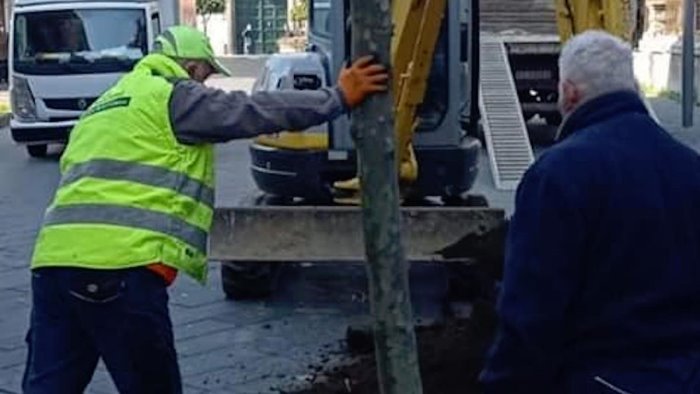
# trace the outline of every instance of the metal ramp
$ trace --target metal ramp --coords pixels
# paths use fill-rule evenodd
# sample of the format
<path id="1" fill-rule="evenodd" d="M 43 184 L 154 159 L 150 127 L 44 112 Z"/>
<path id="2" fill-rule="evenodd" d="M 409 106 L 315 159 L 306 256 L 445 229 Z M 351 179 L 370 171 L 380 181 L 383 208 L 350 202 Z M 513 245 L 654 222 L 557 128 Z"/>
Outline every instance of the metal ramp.
<path id="1" fill-rule="evenodd" d="M 491 166 L 491 170 L 496 188 L 503 190 L 514 190 L 519 183 L 525 171 L 534 162 L 534 157 L 517 92 L 503 41 L 497 36 L 485 34 L 481 36 L 479 106 L 481 114 L 483 129 Z"/>

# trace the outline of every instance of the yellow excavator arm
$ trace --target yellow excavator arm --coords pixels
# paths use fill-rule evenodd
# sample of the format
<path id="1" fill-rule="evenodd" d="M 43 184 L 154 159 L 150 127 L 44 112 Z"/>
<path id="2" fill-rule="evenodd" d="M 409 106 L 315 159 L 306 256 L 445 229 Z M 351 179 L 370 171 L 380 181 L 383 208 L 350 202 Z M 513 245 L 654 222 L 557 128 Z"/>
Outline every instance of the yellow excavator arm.
<path id="1" fill-rule="evenodd" d="M 440 29 L 446 10 L 447 0 L 412 0 L 408 1 L 393 1 L 392 15 L 394 26 L 394 35 L 392 40 L 391 53 L 393 80 L 394 106 L 397 168 L 400 183 L 407 186 L 418 178 L 418 166 L 412 145 L 417 121 L 417 111 L 425 96 L 434 52 L 438 42 Z M 358 204 L 360 200 L 359 178 L 334 183 L 335 189 L 351 196 L 336 198 L 336 202 Z"/>
<path id="2" fill-rule="evenodd" d="M 392 90 L 394 97 L 394 118 L 395 127 L 397 171 L 402 185 L 410 185 L 418 178 L 418 166 L 412 144 L 417 122 L 417 112 L 425 97 L 435 49 L 437 45 L 441 26 L 447 7 L 447 0 L 407 0 L 392 2 L 392 13 L 394 32 L 391 48 L 391 62 L 393 78 Z M 324 150 L 328 149 L 328 135 L 319 133 L 305 133 L 301 134 L 285 132 L 274 136 L 261 136 L 255 139 L 257 143 L 276 148 L 299 150 L 303 149 Z M 334 183 L 334 188 L 344 196 L 336 199 L 337 202 L 356 204 L 360 201 L 360 180 L 356 177 L 351 179 Z"/>
<path id="3" fill-rule="evenodd" d="M 642 30 L 641 24 L 643 20 L 641 16 L 644 12 L 644 0 L 555 0 L 557 11 L 557 23 L 561 42 L 565 43 L 574 35 L 584 31 L 594 29 L 606 31 L 636 45 Z"/>
<path id="4" fill-rule="evenodd" d="M 409 186 L 417 179 L 419 171 L 412 145 L 417 119 L 417 109 L 424 100 L 435 48 L 448 0 L 407 0 L 392 2 L 392 13 L 394 25 L 394 33 L 391 50 L 391 58 L 394 78 L 393 82 L 396 149 L 399 180 L 402 186 Z M 554 0 L 556 7 L 556 21 L 562 44 L 574 35 L 590 29 L 605 30 L 626 40 L 634 45 L 639 37 L 641 16 L 644 8 L 644 0 Z M 303 134 L 283 133 L 274 137 L 259 137 L 258 142 L 274 147 L 292 149 L 328 149 L 328 134 Z M 337 182 L 333 185 L 340 196 L 335 201 L 354 204 L 360 201 L 359 178 L 355 177 L 349 180 Z"/>
<path id="5" fill-rule="evenodd" d="M 393 1 L 393 14 L 395 31 L 391 54 L 395 79 L 393 89 L 395 96 L 395 123 L 397 142 L 397 159 L 399 177 L 402 184 L 409 184 L 416 180 L 419 172 L 411 144 L 415 129 L 417 107 L 424 99 L 433 54 L 446 4 L 446 0 Z M 638 40 L 640 29 L 641 13 L 644 9 L 644 0 L 554 0 L 557 8 L 556 17 L 561 42 L 564 43 L 574 35 L 590 29 L 605 30 L 635 45 Z M 336 183 L 336 190 L 359 191 L 359 182 L 357 178 L 348 181 Z M 358 201 L 356 194 L 352 201 Z"/>
<path id="6" fill-rule="evenodd" d="M 399 165 L 399 177 L 403 182 L 414 182 L 418 175 L 418 168 L 411 144 L 416 124 L 416 116 L 419 105 L 423 102 L 426 93 L 428 80 L 433 58 L 434 51 L 437 44 L 440 29 L 446 8 L 446 0 L 415 0 L 411 1 L 393 1 L 393 14 L 395 29 L 395 37 L 392 43 L 392 61 L 393 71 L 395 76 L 393 89 L 395 102 L 395 125 L 397 140 L 397 161 Z"/>

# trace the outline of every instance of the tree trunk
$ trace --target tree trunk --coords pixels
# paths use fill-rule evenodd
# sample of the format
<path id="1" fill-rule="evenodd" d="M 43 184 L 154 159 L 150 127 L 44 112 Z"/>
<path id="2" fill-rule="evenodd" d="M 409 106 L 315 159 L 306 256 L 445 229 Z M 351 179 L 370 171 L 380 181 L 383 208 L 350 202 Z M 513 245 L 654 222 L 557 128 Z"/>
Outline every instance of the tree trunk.
<path id="1" fill-rule="evenodd" d="M 352 134 L 355 140 L 359 159 L 365 244 L 366 251 L 372 314 L 374 318 L 374 336 L 380 388 L 383 394 L 418 394 L 422 393 L 410 296 L 407 262 L 405 258 L 401 237 L 399 203 L 399 191 L 395 151 L 396 147 L 393 112 L 393 99 L 391 94 L 380 94 L 371 97 L 352 114 Z M 352 32 L 352 58 L 374 53 L 380 62 L 388 66 L 391 62 L 390 54 L 392 31 L 391 0 L 351 0 Z"/>

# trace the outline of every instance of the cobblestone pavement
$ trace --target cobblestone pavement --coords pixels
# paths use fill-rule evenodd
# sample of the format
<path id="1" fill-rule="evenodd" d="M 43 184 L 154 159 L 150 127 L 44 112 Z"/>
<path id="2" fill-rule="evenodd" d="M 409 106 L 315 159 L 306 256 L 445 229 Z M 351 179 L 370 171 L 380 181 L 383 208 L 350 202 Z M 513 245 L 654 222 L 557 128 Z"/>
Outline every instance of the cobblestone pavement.
<path id="1" fill-rule="evenodd" d="M 171 290 L 171 310 L 186 393 L 271 393 L 279 382 L 302 377 L 308 372 L 308 365 L 339 346 L 347 325 L 366 321 L 368 310 L 363 267 L 334 265 L 289 267 L 285 269 L 278 292 L 266 302 L 234 302 L 225 300 L 221 291 L 218 266 L 212 263 L 210 283 L 204 288 L 182 276 Z M 27 327 L 30 301 L 28 261 L 40 220 L 58 181 L 58 154 L 47 160 L 29 159 L 23 149 L 12 144 L 7 128 L 0 131 L 0 393 L 18 393 L 26 352 L 23 340 Z M 255 188 L 248 171 L 248 156 L 245 141 L 219 147 L 217 205 L 231 205 Z M 413 270 L 412 281 L 415 310 L 422 319 L 438 318 L 443 279 L 441 271 L 418 266 Z M 679 125 L 680 111 L 678 104 L 668 101 L 657 101 L 654 105 L 662 119 L 679 138 L 696 147 L 700 147 L 700 128 L 682 132 Z M 493 205 L 512 211 L 512 193 L 493 191 L 486 156 L 476 190 L 487 195 Z M 96 373 L 88 392 L 100 394 L 117 392 L 102 365 Z M 215 80 L 216 85 L 230 89 L 250 86 L 251 80 Z"/>

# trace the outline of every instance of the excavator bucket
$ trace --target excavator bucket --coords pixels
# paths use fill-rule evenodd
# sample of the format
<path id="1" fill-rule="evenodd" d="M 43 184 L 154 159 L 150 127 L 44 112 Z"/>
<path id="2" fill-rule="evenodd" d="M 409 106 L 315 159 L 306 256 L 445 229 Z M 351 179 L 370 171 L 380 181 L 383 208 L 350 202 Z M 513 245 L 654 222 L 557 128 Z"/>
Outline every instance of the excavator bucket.
<path id="1" fill-rule="evenodd" d="M 254 263 L 289 262 L 364 262 L 366 257 L 364 244 L 362 211 L 360 207 L 324 206 L 307 206 L 291 207 L 259 206 L 253 207 L 220 208 L 215 211 L 214 222 L 210 237 L 210 258 L 217 261 Z M 483 254 L 472 241 L 465 244 L 465 240 L 476 239 L 502 228 L 505 221 L 505 212 L 499 209 L 456 207 L 401 207 L 403 235 L 407 260 L 414 262 L 426 262 L 467 261 L 479 254 Z M 266 236 L 274 233 L 274 237 Z"/>

